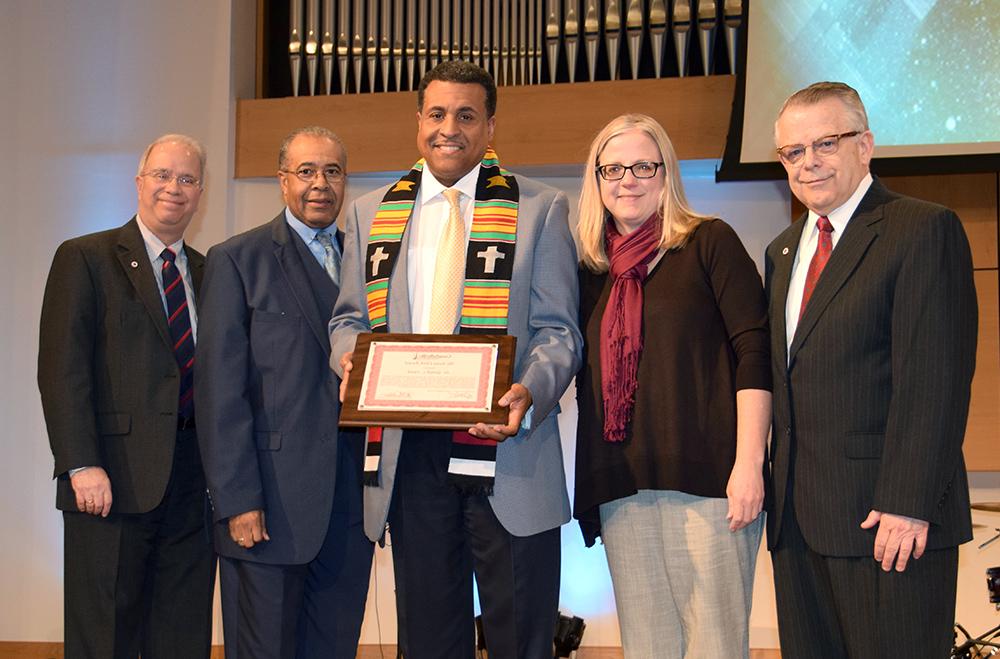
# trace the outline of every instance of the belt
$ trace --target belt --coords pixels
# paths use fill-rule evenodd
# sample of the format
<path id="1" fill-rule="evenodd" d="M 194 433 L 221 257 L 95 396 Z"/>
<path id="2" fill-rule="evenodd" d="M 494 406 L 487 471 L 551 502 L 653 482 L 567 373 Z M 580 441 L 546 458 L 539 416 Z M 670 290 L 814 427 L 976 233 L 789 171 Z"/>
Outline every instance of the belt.
<path id="1" fill-rule="evenodd" d="M 177 426 L 178 431 L 189 430 L 193 430 L 196 426 L 195 421 L 195 417 L 178 417 L 178 421 Z"/>

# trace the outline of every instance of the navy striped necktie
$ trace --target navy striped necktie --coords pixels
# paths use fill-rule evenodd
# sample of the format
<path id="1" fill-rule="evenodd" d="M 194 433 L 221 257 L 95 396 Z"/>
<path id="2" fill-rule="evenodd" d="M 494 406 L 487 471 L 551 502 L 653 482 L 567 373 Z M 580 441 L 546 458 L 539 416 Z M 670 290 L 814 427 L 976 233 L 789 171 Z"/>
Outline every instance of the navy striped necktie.
<path id="1" fill-rule="evenodd" d="M 181 420 L 193 419 L 194 410 L 193 393 L 194 341 L 186 291 L 180 272 L 175 263 L 176 255 L 171 249 L 167 248 L 160 255 L 163 260 L 162 273 L 162 281 L 167 307 L 168 326 L 173 343 L 173 351 L 180 369 L 181 376 L 179 394 L 178 413 Z"/>

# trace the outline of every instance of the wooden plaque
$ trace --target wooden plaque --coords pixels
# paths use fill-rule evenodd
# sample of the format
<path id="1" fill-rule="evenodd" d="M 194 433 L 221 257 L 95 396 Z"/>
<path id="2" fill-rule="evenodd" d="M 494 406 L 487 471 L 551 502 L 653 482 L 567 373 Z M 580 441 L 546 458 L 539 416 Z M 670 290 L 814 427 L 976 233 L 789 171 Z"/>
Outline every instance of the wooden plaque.
<path id="1" fill-rule="evenodd" d="M 509 410 L 498 405 L 498 399 L 511 387 L 516 337 L 506 335 L 466 334 L 462 335 L 374 333 L 358 335 L 353 356 L 353 364 L 339 422 L 344 426 L 380 426 L 412 428 L 466 429 L 478 423 L 506 424 Z"/>

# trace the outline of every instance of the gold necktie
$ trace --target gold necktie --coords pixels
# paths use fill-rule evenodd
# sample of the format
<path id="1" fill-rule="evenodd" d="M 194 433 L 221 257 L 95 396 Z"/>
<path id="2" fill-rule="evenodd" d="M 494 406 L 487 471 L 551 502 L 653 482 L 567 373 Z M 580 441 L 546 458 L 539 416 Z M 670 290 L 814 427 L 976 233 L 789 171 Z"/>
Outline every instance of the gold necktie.
<path id="1" fill-rule="evenodd" d="M 458 308 L 462 297 L 465 275 L 466 242 L 465 237 L 465 227 L 459 204 L 461 194 L 459 190 L 449 188 L 442 191 L 450 206 L 449 218 L 441 237 L 437 253 L 429 327 L 429 332 L 437 334 L 452 334 L 456 325 Z"/>

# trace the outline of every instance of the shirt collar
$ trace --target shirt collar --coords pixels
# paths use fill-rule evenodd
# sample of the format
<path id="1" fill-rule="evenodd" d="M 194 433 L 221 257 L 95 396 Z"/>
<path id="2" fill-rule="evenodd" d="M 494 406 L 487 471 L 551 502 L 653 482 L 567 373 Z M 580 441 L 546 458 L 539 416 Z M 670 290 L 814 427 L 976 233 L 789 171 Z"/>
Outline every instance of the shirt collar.
<path id="1" fill-rule="evenodd" d="M 319 232 L 325 231 L 331 235 L 332 240 L 335 245 L 337 244 L 336 228 L 336 224 L 334 223 L 324 229 L 316 229 L 305 224 L 294 215 L 286 205 L 285 214 L 286 221 L 291 229 L 297 233 L 307 246 L 314 240 Z"/>
<path id="2" fill-rule="evenodd" d="M 869 172 L 860 182 L 854 193 L 846 202 L 836 209 L 830 212 L 827 217 L 834 229 L 835 235 L 839 236 L 842 235 L 847 225 L 873 181 L 872 175 Z M 815 228 L 819 215 L 810 209 L 808 219 L 808 226 Z"/>
<path id="3" fill-rule="evenodd" d="M 422 206 L 441 194 L 443 190 L 447 189 L 430 171 L 429 167 L 425 165 L 422 171 L 420 187 L 420 205 Z M 470 199 L 475 199 L 476 189 L 478 181 L 480 166 L 476 166 L 456 182 L 451 188 L 457 189 Z"/>
<path id="4" fill-rule="evenodd" d="M 152 263 L 161 256 L 163 250 L 169 247 L 179 258 L 183 258 L 185 254 L 183 250 L 184 244 L 183 237 L 169 246 L 164 244 L 144 223 L 141 217 L 137 214 L 137 223 L 145 245 L 148 254 Z"/>

